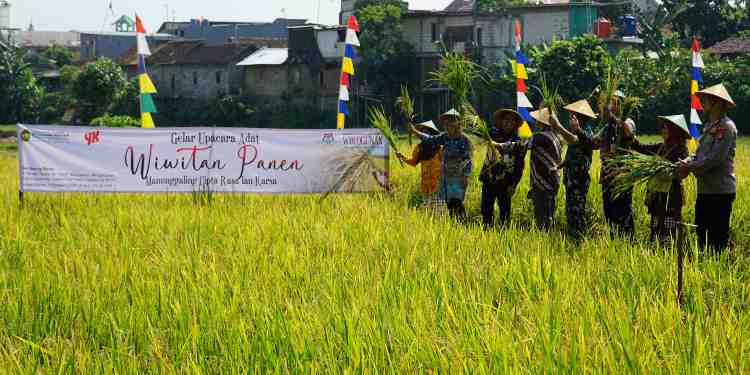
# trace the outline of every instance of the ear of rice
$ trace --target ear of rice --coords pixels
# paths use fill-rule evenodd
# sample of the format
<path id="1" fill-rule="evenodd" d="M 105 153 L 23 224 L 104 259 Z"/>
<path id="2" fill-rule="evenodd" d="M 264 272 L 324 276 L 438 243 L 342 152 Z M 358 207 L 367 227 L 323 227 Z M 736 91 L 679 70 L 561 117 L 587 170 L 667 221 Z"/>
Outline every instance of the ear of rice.
<path id="1" fill-rule="evenodd" d="M 640 185 L 646 184 L 653 179 L 662 176 L 673 176 L 676 166 L 675 164 L 657 155 L 628 154 L 613 157 L 607 160 L 607 167 L 611 170 L 610 174 L 613 175 L 613 193 L 616 198 Z"/>
<path id="2" fill-rule="evenodd" d="M 370 108 L 369 115 L 369 119 L 371 123 L 375 128 L 379 129 L 389 143 L 390 147 L 394 149 L 394 151 L 398 152 L 397 143 L 397 139 L 396 135 L 391 126 L 390 121 L 385 112 L 382 106 L 379 106 Z M 399 158 L 399 161 L 402 166 L 405 164 Z"/>
<path id="3" fill-rule="evenodd" d="M 472 91 L 472 83 L 480 77 L 481 70 L 480 66 L 470 60 L 462 54 L 458 53 L 446 52 L 443 57 L 440 69 L 430 73 L 431 78 L 430 81 L 435 81 L 449 88 L 454 95 L 455 103 L 460 106 L 468 102 Z"/>
<path id="4" fill-rule="evenodd" d="M 396 101 L 396 105 L 407 120 L 409 122 L 413 121 L 414 115 L 414 102 L 409 93 L 407 85 L 401 85 L 401 94 Z M 412 146 L 412 135 L 409 131 L 408 136 L 409 145 Z"/>

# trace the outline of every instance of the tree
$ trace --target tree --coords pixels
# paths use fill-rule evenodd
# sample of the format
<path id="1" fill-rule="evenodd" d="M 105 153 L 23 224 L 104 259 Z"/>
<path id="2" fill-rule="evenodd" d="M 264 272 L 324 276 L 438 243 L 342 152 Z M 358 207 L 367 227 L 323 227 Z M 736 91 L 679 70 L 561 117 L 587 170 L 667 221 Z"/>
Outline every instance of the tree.
<path id="1" fill-rule="evenodd" d="M 106 58 L 101 58 L 96 61 L 88 64 L 82 70 L 77 76 L 73 86 L 73 92 L 77 100 L 77 119 L 84 123 L 88 123 L 92 119 L 100 116 L 107 112 L 125 92 L 127 83 L 124 77 L 122 69 L 112 61 Z"/>
<path id="2" fill-rule="evenodd" d="M 9 47 L 0 51 L 0 123 L 28 122 L 36 121 L 40 103 L 44 94 L 43 90 L 37 83 L 31 72 L 30 66 L 25 60 L 25 52 L 19 48 Z"/>
<path id="3" fill-rule="evenodd" d="M 476 0 L 476 7 L 478 11 L 485 12 L 496 12 L 508 7 L 522 5 L 526 4 L 528 2 L 525 0 Z"/>
<path id="4" fill-rule="evenodd" d="M 401 27 L 401 20 L 402 8 L 400 2 L 393 0 L 360 0 L 355 6 L 355 12 L 361 27 L 360 39 L 361 43 L 362 69 L 365 73 L 365 79 L 370 86 L 384 96 L 385 104 L 390 105 L 404 82 L 413 81 L 415 68 L 415 57 L 412 47 L 403 38 Z"/>
<path id="5" fill-rule="evenodd" d="M 743 25 L 747 23 L 748 17 L 745 1 L 727 0 L 663 0 L 663 6 L 671 13 L 684 7 L 685 11 L 676 16 L 672 23 L 673 28 L 687 44 L 693 36 L 700 37 L 706 46 L 710 46 L 729 37 L 738 32 Z"/>
<path id="6" fill-rule="evenodd" d="M 72 51 L 67 48 L 53 44 L 50 48 L 43 52 L 43 56 L 48 59 L 54 61 L 58 68 L 62 68 L 63 66 L 70 65 L 73 61 L 74 56 Z"/>
<path id="7" fill-rule="evenodd" d="M 566 102 L 588 97 L 600 84 L 606 68 L 606 62 L 610 57 L 604 44 L 601 40 L 590 36 L 568 40 L 554 41 L 548 48 L 530 48 L 529 53 L 532 60 L 532 66 L 536 72 L 544 73 L 548 82 L 552 82 L 558 89 L 560 94 Z M 540 77 L 532 72 L 530 84 L 538 82 Z"/>

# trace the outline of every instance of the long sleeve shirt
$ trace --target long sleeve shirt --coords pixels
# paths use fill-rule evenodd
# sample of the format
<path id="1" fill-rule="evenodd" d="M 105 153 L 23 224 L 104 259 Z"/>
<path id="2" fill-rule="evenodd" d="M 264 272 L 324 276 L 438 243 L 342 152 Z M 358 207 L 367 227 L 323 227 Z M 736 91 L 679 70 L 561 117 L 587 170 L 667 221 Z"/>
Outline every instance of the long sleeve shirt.
<path id="1" fill-rule="evenodd" d="M 548 192 L 555 192 L 559 189 L 560 179 L 557 167 L 562 163 L 562 145 L 556 133 L 551 130 L 547 130 L 536 134 L 529 140 L 525 140 L 517 142 L 508 142 L 497 145 L 498 149 L 503 153 L 516 151 L 519 148 L 526 148 L 531 150 L 531 189 Z"/>
<path id="2" fill-rule="evenodd" d="M 607 165 L 607 160 L 615 156 L 622 155 L 623 153 L 622 149 L 627 149 L 631 148 L 632 140 L 626 138 L 619 127 L 613 123 L 607 123 L 599 134 L 598 138 L 599 144 L 601 163 L 600 183 L 606 186 L 611 182 L 614 176 L 612 171 Z M 632 119 L 627 118 L 625 122 L 631 125 L 635 130 L 635 124 Z"/>
<path id="3" fill-rule="evenodd" d="M 566 153 L 564 165 L 565 165 L 565 171 L 564 182 L 566 187 L 570 189 L 580 186 L 588 186 L 590 182 L 590 169 L 592 164 L 593 150 L 598 149 L 600 141 L 589 126 L 573 133 L 578 137 L 578 143 L 569 145 Z"/>
<path id="4" fill-rule="evenodd" d="M 431 142 L 435 145 L 443 146 L 442 172 L 447 177 L 470 177 L 472 172 L 472 155 L 473 149 L 470 140 L 463 134 L 457 137 L 450 137 L 446 132 L 439 135 L 433 136 L 421 133 L 416 134 L 425 142 Z"/>
<path id="5" fill-rule="evenodd" d="M 421 192 L 426 195 L 430 195 L 436 193 L 438 189 L 442 159 L 442 149 L 438 150 L 432 158 L 428 160 L 421 160 L 420 156 L 421 152 L 421 144 L 414 147 L 411 159 L 404 160 L 406 164 L 416 167 L 418 165 L 420 165 L 421 171 Z"/>
<path id="6" fill-rule="evenodd" d="M 737 129 L 734 122 L 726 116 L 719 120 L 706 126 L 700 140 L 699 147 L 694 157 L 689 161 L 688 166 L 697 178 L 698 188 L 698 194 L 736 194 L 736 178 L 733 165 L 736 152 Z"/>
<path id="7" fill-rule="evenodd" d="M 516 186 L 520 181 L 523 174 L 525 163 L 526 148 L 519 147 L 511 152 L 499 155 L 499 159 L 496 158 L 496 154 L 488 151 L 480 176 L 480 180 L 484 183 L 493 185 L 501 188 L 505 187 Z M 500 129 L 493 127 L 489 133 L 493 141 L 498 143 L 513 142 L 517 142 L 521 140 L 516 134 L 507 134 Z"/>

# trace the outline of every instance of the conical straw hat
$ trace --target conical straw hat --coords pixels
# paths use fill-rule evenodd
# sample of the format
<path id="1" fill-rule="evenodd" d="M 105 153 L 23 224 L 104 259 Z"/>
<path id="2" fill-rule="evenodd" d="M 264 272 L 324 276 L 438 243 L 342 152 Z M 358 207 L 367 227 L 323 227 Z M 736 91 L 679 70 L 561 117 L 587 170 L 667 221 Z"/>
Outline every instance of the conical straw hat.
<path id="1" fill-rule="evenodd" d="M 501 109 L 493 113 L 493 119 L 495 124 L 500 123 L 504 117 L 509 116 L 513 116 L 517 123 L 516 128 L 522 125 L 524 120 L 520 113 L 514 110 L 510 109 Z"/>
<path id="2" fill-rule="evenodd" d="M 681 115 L 661 116 L 657 117 L 660 122 L 667 123 L 672 125 L 678 128 L 683 131 L 688 135 L 690 135 L 690 131 L 686 120 L 684 115 L 680 114 Z"/>
<path id="3" fill-rule="evenodd" d="M 625 99 L 626 97 L 624 93 L 620 90 L 618 89 L 614 91 L 612 95 L 614 98 Z"/>
<path id="4" fill-rule="evenodd" d="M 583 115 L 591 119 L 596 119 L 597 116 L 592 109 L 587 100 L 584 99 L 570 104 L 564 107 L 565 110 Z"/>
<path id="5" fill-rule="evenodd" d="M 436 134 L 441 132 L 439 130 L 436 126 L 433 121 L 430 120 L 416 125 L 414 126 L 420 129 L 428 131 Z"/>
<path id="6" fill-rule="evenodd" d="M 710 96 L 718 98 L 724 101 L 730 105 L 730 109 L 736 107 L 736 105 L 723 84 L 718 84 L 707 88 L 696 93 L 699 97 L 706 96 Z"/>
<path id="7" fill-rule="evenodd" d="M 547 126 L 551 126 L 551 119 L 550 112 L 548 108 L 544 108 L 539 110 L 531 112 L 530 115 L 538 122 L 542 124 Z"/>
<path id="8" fill-rule="evenodd" d="M 458 119 L 460 119 L 461 116 L 459 112 L 454 109 L 450 109 L 450 110 L 442 114 L 439 118 L 441 125 L 445 122 L 447 118 L 454 117 Z"/>

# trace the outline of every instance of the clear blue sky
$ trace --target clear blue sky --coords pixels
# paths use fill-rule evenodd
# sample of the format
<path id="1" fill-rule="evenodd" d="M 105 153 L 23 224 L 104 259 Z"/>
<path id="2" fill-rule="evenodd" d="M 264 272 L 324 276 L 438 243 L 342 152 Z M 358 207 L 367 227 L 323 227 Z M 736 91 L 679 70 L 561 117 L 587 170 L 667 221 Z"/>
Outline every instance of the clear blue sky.
<path id="1" fill-rule="evenodd" d="M 278 17 L 301 18 L 316 21 L 318 12 L 318 0 L 16 0 L 10 0 L 12 4 L 11 21 L 13 27 L 26 28 L 32 19 L 36 30 L 47 30 L 64 31 L 69 30 L 92 31 L 101 30 L 106 18 L 109 24 L 122 14 L 132 15 L 136 12 L 142 16 L 149 32 L 154 32 L 166 18 L 168 5 L 170 19 L 174 16 L 176 20 L 187 20 L 202 16 L 207 19 L 245 21 L 270 21 Z M 320 23 L 331 24 L 337 23 L 341 0 L 320 0 Z M 410 0 L 410 9 L 441 9 L 451 2 L 450 0 Z M 108 14 L 108 7 L 111 1 L 116 18 Z"/>

